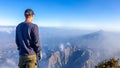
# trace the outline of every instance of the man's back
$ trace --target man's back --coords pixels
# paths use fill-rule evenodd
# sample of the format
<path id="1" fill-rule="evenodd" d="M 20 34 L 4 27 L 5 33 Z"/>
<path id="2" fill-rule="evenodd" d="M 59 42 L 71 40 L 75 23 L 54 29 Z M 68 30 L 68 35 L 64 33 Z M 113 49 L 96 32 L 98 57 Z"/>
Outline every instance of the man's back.
<path id="1" fill-rule="evenodd" d="M 19 54 L 19 65 L 18 63 L 19 68 L 36 68 L 37 64 L 37 60 L 43 59 L 42 58 L 42 53 L 40 43 L 39 34 L 39 30 L 37 25 L 32 23 L 31 23 L 34 17 L 34 13 L 32 9 L 26 9 L 24 13 L 25 17 L 25 22 L 20 23 L 16 28 L 16 43 L 18 48 Z"/>
<path id="2" fill-rule="evenodd" d="M 38 26 L 32 23 L 28 23 L 24 22 L 22 23 L 20 23 L 16 28 L 16 42 L 18 47 L 19 53 L 19 55 L 24 56 L 28 55 L 32 55 L 40 51 L 41 50 L 40 46 L 39 35 Z"/>

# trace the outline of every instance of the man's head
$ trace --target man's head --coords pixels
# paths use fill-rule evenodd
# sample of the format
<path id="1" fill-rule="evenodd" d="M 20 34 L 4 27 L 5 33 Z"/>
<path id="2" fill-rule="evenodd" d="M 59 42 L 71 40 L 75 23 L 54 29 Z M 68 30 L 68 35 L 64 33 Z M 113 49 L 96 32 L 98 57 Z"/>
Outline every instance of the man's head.
<path id="1" fill-rule="evenodd" d="M 26 19 L 28 19 L 32 21 L 33 19 L 34 13 L 32 9 L 26 9 L 24 13 Z"/>

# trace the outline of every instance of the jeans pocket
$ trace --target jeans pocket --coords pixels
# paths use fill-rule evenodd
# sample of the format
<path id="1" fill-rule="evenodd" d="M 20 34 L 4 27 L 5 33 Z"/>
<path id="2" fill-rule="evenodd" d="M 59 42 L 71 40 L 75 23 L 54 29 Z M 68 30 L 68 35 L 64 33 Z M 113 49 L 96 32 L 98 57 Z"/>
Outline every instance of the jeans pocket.
<path id="1" fill-rule="evenodd" d="M 37 65 L 38 64 L 36 60 L 35 65 Z"/>

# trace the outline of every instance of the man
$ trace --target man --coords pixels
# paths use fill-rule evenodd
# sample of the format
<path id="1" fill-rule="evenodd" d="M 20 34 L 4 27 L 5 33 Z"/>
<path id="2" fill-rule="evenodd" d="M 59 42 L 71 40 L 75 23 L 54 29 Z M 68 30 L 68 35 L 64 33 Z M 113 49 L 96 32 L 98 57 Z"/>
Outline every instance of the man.
<path id="1" fill-rule="evenodd" d="M 18 63 L 19 68 L 36 68 L 37 66 L 37 58 L 35 57 L 39 57 L 40 60 L 42 58 L 42 54 L 41 49 L 39 35 L 39 30 L 37 25 L 32 23 L 33 17 L 34 17 L 34 13 L 32 9 L 26 9 L 24 13 L 25 17 L 25 21 L 19 24 L 16 28 L 16 43 L 18 48 L 19 54 L 19 65 Z"/>

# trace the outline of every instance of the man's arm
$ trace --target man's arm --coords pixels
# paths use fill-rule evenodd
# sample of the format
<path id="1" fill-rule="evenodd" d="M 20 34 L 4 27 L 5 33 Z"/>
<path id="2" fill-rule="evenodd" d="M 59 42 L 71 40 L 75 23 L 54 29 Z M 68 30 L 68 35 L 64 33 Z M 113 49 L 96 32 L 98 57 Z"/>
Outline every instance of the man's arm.
<path id="1" fill-rule="evenodd" d="M 35 52 L 36 50 L 36 54 L 40 52 L 41 50 L 40 40 L 39 35 L 39 29 L 37 25 L 35 25 L 33 31 L 33 41 L 34 47 L 33 45 Z"/>
<path id="2" fill-rule="evenodd" d="M 33 32 L 33 40 L 34 46 L 33 46 L 37 56 L 38 56 L 40 61 L 42 58 L 42 52 L 40 42 L 39 33 L 39 29 L 37 25 L 35 25 Z"/>
<path id="3" fill-rule="evenodd" d="M 16 26 L 16 34 L 15 41 L 17 45 L 17 49 L 19 50 L 20 49 L 19 46 L 18 35 L 17 33 L 19 32 L 17 32 L 18 30 Z"/>

